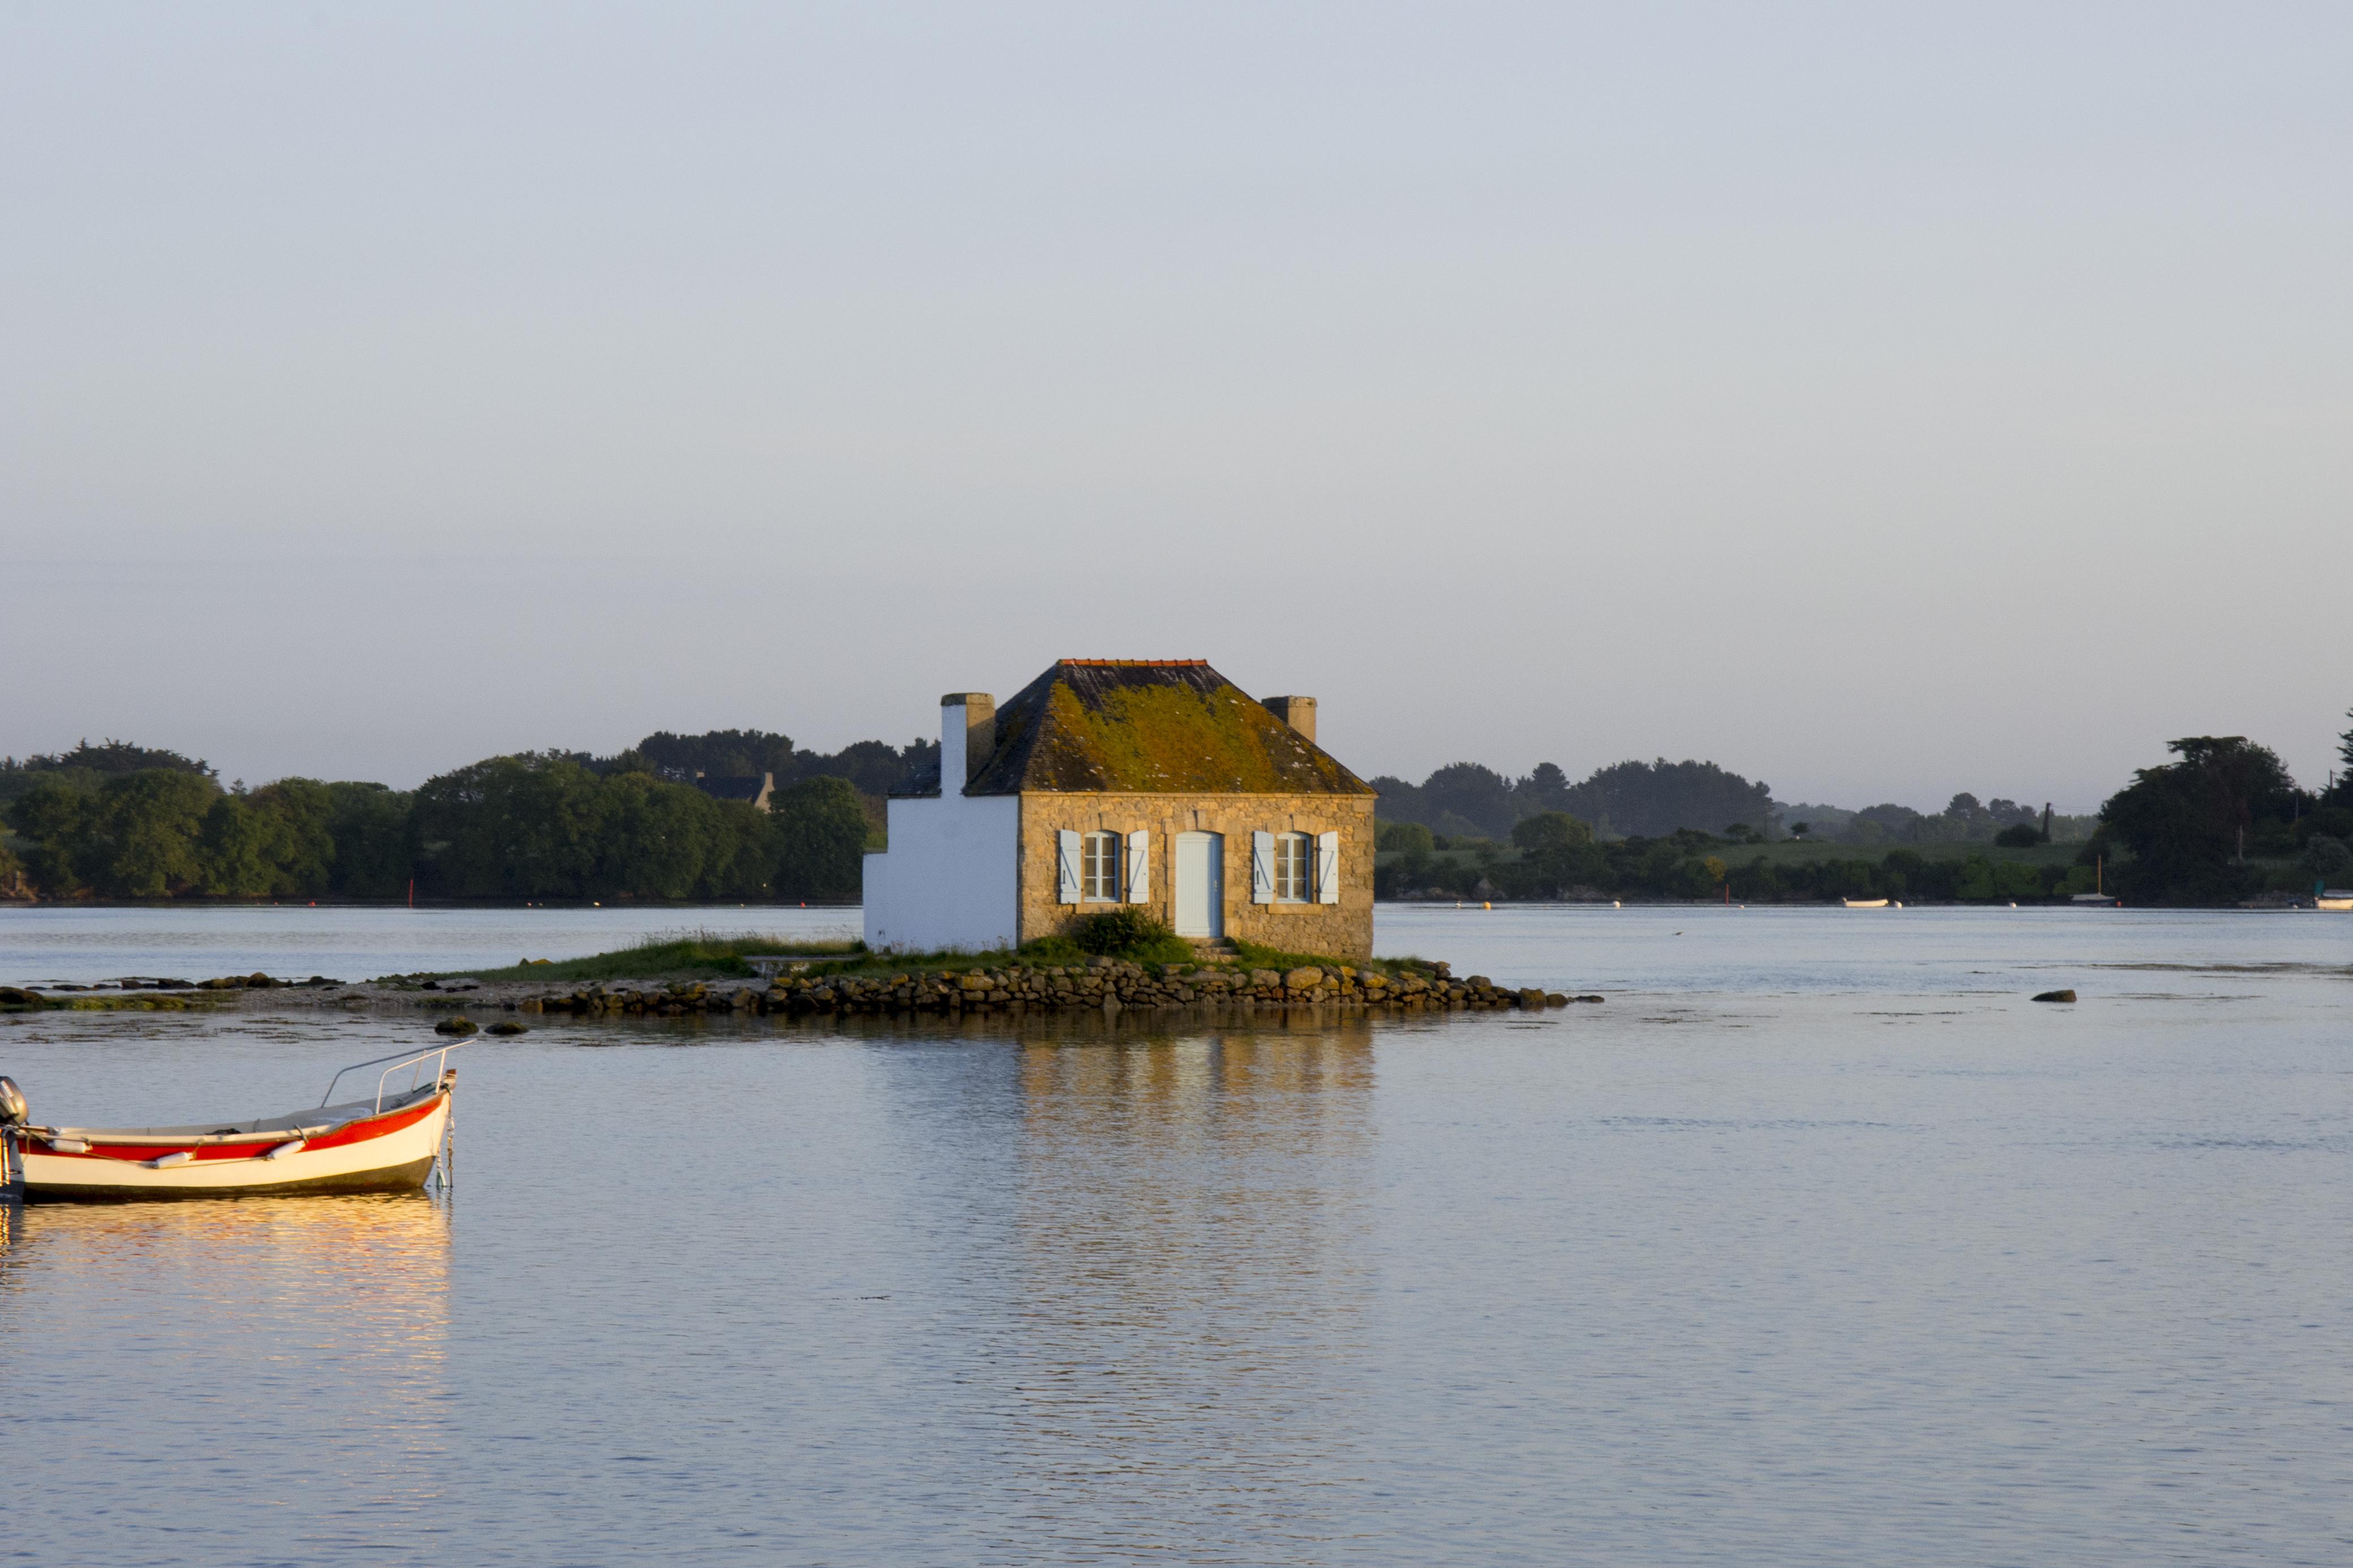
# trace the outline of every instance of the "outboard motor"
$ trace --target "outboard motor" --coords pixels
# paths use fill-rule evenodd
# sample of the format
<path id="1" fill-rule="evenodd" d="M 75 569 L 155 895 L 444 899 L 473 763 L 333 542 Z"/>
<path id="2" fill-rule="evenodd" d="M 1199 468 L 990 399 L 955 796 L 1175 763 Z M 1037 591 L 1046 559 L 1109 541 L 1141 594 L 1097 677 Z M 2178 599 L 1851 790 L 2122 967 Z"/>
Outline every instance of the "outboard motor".
<path id="1" fill-rule="evenodd" d="M 21 1127 L 29 1121 L 29 1107 L 25 1096 L 17 1085 L 9 1078 L 0 1075 L 0 1125 Z"/>

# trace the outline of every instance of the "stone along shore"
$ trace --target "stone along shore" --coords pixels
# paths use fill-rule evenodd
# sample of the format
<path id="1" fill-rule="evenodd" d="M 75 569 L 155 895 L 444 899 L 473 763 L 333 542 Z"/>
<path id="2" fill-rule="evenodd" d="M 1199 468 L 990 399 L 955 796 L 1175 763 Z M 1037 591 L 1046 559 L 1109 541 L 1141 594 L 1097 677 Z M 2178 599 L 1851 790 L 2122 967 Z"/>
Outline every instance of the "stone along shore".
<path id="1" fill-rule="evenodd" d="M 944 1015 L 1168 1008 L 1208 1005 L 1243 1007 L 1314 1005 L 1405 1012 L 1565 1006 L 1572 998 L 1560 993 L 1496 987 L 1484 976 L 1453 979 L 1446 963 L 1431 964 L 1429 973 L 1389 974 L 1342 965 L 1277 970 L 1175 964 L 1150 966 L 1100 958 L 1082 967 L 1008 967 L 889 974 L 786 977 L 768 983 L 681 983 L 661 987 L 604 984 L 510 1004 L 526 1013 L 679 1016 L 693 1013 L 753 1013 L 793 1016 L 931 1013 Z"/>

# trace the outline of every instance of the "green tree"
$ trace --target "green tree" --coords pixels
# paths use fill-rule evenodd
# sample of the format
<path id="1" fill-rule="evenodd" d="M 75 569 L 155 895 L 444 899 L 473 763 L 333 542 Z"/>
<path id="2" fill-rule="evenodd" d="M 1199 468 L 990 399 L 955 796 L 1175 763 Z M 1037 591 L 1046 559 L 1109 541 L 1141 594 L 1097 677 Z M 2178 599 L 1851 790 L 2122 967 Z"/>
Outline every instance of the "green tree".
<path id="1" fill-rule="evenodd" d="M 45 777 L 58 777 L 70 784 L 94 789 L 108 776 L 156 769 L 188 772 L 215 780 L 215 770 L 200 759 L 191 759 L 167 749 L 148 748 L 111 739 L 94 746 L 85 739 L 73 748 L 59 753 L 29 755 L 24 758 L 0 757 L 0 803 L 18 797 Z"/>
<path id="2" fill-rule="evenodd" d="M 204 869 L 199 840 L 205 817 L 221 792 L 208 777 L 178 770 L 148 770 L 110 777 L 98 790 L 94 811 L 84 818 L 88 830 L 86 847 L 76 858 L 94 889 L 105 897 L 161 898 L 199 884 Z"/>
<path id="3" fill-rule="evenodd" d="M 270 892 L 283 850 L 281 825 L 273 813 L 252 805 L 242 795 L 228 794 L 214 801 L 204 816 L 200 836 L 201 870 L 195 891 L 228 898 L 256 897 Z"/>
<path id="4" fill-rule="evenodd" d="M 1511 828 L 1511 839 L 1525 858 L 1517 874 L 1506 879 L 1510 891 L 1549 896 L 1572 886 L 1595 884 L 1607 877 L 1607 860 L 1593 848 L 1593 833 L 1588 824 L 1565 813 L 1546 810 L 1523 818 Z"/>
<path id="5" fill-rule="evenodd" d="M 2324 834 L 2316 834 L 2309 837 L 2301 861 L 2302 867 L 2325 881 L 2336 882 L 2353 871 L 2353 849 L 2344 840 Z"/>
<path id="6" fill-rule="evenodd" d="M 2337 776 L 2326 797 L 2329 805 L 2353 808 L 2353 727 L 2340 734 Z M 2353 710 L 2348 710 L 2348 720 L 2353 720 Z"/>
<path id="7" fill-rule="evenodd" d="M 54 774 L 36 778 L 12 804 L 9 818 L 16 833 L 31 843 L 26 868 L 32 881 L 44 895 L 52 898 L 69 897 L 90 887 L 95 873 L 96 848 L 93 835 L 98 805 L 94 784 Z"/>
<path id="8" fill-rule="evenodd" d="M 413 809 L 420 881 L 433 890 L 459 898 L 586 898 L 596 881 L 606 835 L 607 797 L 597 775 L 568 758 L 525 754 L 491 758 L 427 781 L 416 794 Z"/>
<path id="9" fill-rule="evenodd" d="M 1550 810 L 1525 817 L 1512 826 L 1510 836 L 1513 843 L 1526 856 L 1556 854 L 1592 844 L 1593 837 L 1590 826 L 1566 813 Z"/>
<path id="10" fill-rule="evenodd" d="M 332 830 L 333 804 L 329 786 L 319 780 L 290 776 L 253 791 L 249 798 L 256 806 L 269 810 L 280 819 L 281 852 L 278 878 L 271 891 L 287 895 L 312 896 L 329 890 L 335 851 Z"/>
<path id="11" fill-rule="evenodd" d="M 839 778 L 819 777 L 802 781 L 770 797 L 776 835 L 776 890 L 783 898 L 836 900 L 857 898 L 861 887 L 867 820 L 854 787 Z"/>
<path id="12" fill-rule="evenodd" d="M 617 774 L 604 782 L 605 805 L 603 849 L 596 877 L 601 891 L 640 898 L 682 900 L 702 889 L 717 845 L 716 800 L 691 787 L 664 782 L 646 773 Z"/>
<path id="13" fill-rule="evenodd" d="M 1454 820 L 1460 820 L 1460 831 L 1498 835 L 1508 831 L 1518 815 L 1512 783 L 1485 765 L 1465 762 L 1450 764 L 1434 771 L 1420 788 L 1421 803 L 1430 823 L 1451 834 L 1459 830 Z"/>
<path id="14" fill-rule="evenodd" d="M 227 794 L 214 801 L 206 815 L 200 837 L 202 876 L 194 891 L 223 897 L 310 896 L 328 890 L 334 847 L 331 834 L 331 800 L 326 786 L 314 780 L 293 778 L 276 782 L 247 794 Z"/>
<path id="15" fill-rule="evenodd" d="M 1427 825 L 1417 822 L 1385 822 L 1378 825 L 1377 835 L 1377 847 L 1383 851 L 1409 852 L 1417 849 L 1426 856 L 1434 850 L 1434 837 Z"/>
<path id="16" fill-rule="evenodd" d="M 2227 902 L 2242 896 L 2251 878 L 2242 865 L 2234 864 L 2242 842 L 2263 819 L 2288 816 L 2295 787 L 2282 762 L 2270 749 L 2233 737 L 2185 737 L 2168 743 L 2179 762 L 2137 772 L 2134 782 L 2103 805 L 2100 816 L 2108 837 L 2127 847 L 2134 859 L 2119 871 L 2129 896 L 2142 901 L 2189 903 Z"/>
<path id="17" fill-rule="evenodd" d="M 332 891 L 350 898 L 389 899 L 403 897 L 413 872 L 415 851 L 411 831 L 411 795 L 374 782 L 340 781 L 326 785 L 332 857 L 329 867 L 328 886 Z"/>
<path id="18" fill-rule="evenodd" d="M 705 876 L 705 891 L 709 897 L 750 900 L 770 898 L 780 848 L 776 818 L 745 802 L 714 801 L 715 814 L 713 844 Z M 861 837 L 860 869 L 861 883 L 863 841 Z"/>
<path id="19" fill-rule="evenodd" d="M 691 782 L 698 773 L 717 776 L 740 776 L 776 773 L 780 783 L 792 775 L 795 769 L 795 746 L 789 736 L 776 732 L 731 729 L 688 736 L 661 731 L 645 737 L 632 751 L 672 782 Z"/>

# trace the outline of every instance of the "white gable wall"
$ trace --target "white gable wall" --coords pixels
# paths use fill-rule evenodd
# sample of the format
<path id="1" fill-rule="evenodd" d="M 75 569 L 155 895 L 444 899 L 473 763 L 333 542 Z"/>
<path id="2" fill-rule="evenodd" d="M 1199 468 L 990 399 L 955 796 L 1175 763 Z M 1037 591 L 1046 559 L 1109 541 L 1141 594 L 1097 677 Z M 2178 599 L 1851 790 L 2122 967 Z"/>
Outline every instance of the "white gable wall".
<path id="1" fill-rule="evenodd" d="M 1018 795 L 965 796 L 959 786 L 966 775 L 965 709 L 960 705 L 942 708 L 942 793 L 935 798 L 892 798 L 886 805 L 890 849 L 864 858 L 863 936 L 870 948 L 920 952 L 956 949 L 974 952 L 1014 946 L 1017 939 L 1019 803 Z"/>
<path id="2" fill-rule="evenodd" d="M 864 938 L 871 948 L 907 951 L 983 950 L 1015 946 L 1018 921 L 1017 873 L 1019 801 L 1016 795 L 971 797 L 945 793 L 938 798 L 892 799 L 887 804 L 889 850 L 866 856 L 864 868 Z"/>

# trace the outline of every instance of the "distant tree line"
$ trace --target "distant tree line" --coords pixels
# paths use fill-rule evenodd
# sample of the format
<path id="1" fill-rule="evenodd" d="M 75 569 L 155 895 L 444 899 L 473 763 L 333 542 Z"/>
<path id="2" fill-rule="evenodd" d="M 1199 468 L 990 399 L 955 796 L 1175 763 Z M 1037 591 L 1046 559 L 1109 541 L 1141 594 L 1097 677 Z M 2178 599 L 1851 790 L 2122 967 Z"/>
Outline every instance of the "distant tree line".
<path id="1" fill-rule="evenodd" d="M 939 742 L 919 738 L 900 748 L 873 739 L 852 743 L 835 753 L 825 753 L 798 748 L 787 734 L 760 731 L 730 729 L 690 736 L 659 731 L 642 739 L 636 746 L 608 758 L 569 752 L 571 759 L 600 773 L 646 772 L 670 782 L 691 783 L 698 779 L 772 776 L 778 788 L 818 777 L 839 778 L 850 784 L 862 796 L 875 803 L 918 777 L 937 777 Z"/>
<path id="2" fill-rule="evenodd" d="M 617 762 L 549 752 L 493 757 L 438 776 L 409 793 L 370 783 L 286 778 L 254 789 L 223 788 L 209 765 L 178 755 L 110 742 L 52 756 L 0 760 L 0 797 L 13 845 L 0 845 L 0 889 L 58 898 L 343 898 L 382 900 L 418 896 L 487 900 L 853 900 L 858 897 L 871 816 L 851 780 L 811 767 L 777 789 L 765 812 L 659 773 L 638 750 Z"/>
<path id="3" fill-rule="evenodd" d="M 1595 831 L 1601 815 L 1523 808 L 1551 781 L 1509 780 L 1470 763 L 1440 770 L 1419 789 L 1380 779 L 1378 895 L 1535 898 L 1640 895 L 1752 901 L 1865 897 L 1999 901 L 2062 897 L 2100 889 L 2136 903 L 2210 905 L 2353 884 L 2353 728 L 2340 736 L 2340 770 L 2320 792 L 2297 787 L 2275 752 L 2241 737 L 2185 737 L 2168 743 L 2175 761 L 2137 772 L 2132 782 L 2105 802 L 2070 862 L 2033 865 L 1977 854 L 1933 858 L 1900 847 L 1875 858 L 1776 860 L 1754 852 L 1765 835 L 1736 816 L 1715 831 L 1664 821 L 1741 799 L 1732 788 L 1763 791 L 1709 764 L 1620 764 L 1614 795 L 1575 785 L 1568 798 L 1617 800 L 1623 817 L 1652 830 L 1612 837 Z M 1865 845 L 1889 842 L 1854 830 L 1858 821 L 1910 844 L 1986 842 L 2018 848 L 2047 841 L 2037 813 L 2016 802 L 1959 795 L 1936 817 L 1889 805 L 1847 815 L 1836 841 Z M 1671 782 L 1646 799 L 1706 803 L 1630 809 L 1646 777 L 1655 786 L 1663 772 Z M 1464 802 L 1484 805 L 1478 833 L 1463 833 Z M 1454 834 L 1438 832 L 1407 809 L 1456 826 Z M 1500 835 L 1484 832 L 1507 811 L 1516 814 Z"/>
<path id="4" fill-rule="evenodd" d="M 1419 824 L 1440 835 L 1505 838 L 1521 819 L 1549 812 L 1571 816 L 1593 826 L 1601 837 L 1662 836 L 1686 827 L 1715 832 L 1738 823 L 1760 834 L 1768 833 L 1772 809 L 1769 786 L 1750 782 L 1709 762 L 1630 761 L 1599 769 L 1581 783 L 1572 784 L 1556 764 L 1541 763 L 1525 776 L 1513 780 L 1480 763 L 1458 763 L 1436 769 L 1419 786 L 1386 774 L 1368 781 L 1378 793 L 1377 815 L 1382 821 Z"/>
<path id="5" fill-rule="evenodd" d="M 1770 788 L 1709 762 L 1661 760 L 1628 761 L 1597 770 L 1583 782 L 1572 784 L 1558 766 L 1546 762 L 1516 780 L 1479 763 L 1455 763 L 1436 770 L 1419 786 L 1387 774 L 1370 780 L 1380 797 L 1377 814 L 1385 822 L 1419 824 L 1443 837 L 1504 838 L 1525 818 L 1551 811 L 1569 815 L 1589 825 L 1601 842 L 1624 837 L 1659 838 L 1682 830 L 1722 834 L 1738 827 L 1771 839 L 1791 835 L 1863 847 L 1995 841 L 2007 829 L 2041 826 L 2043 812 L 2032 805 L 1999 797 L 1982 804 L 1973 793 L 1955 794 L 1942 813 L 1926 814 L 1891 802 L 1854 811 L 1829 805 L 1785 805 L 1772 799 Z M 2053 839 L 2074 840 L 2088 837 L 2094 819 L 2055 816 L 2050 824 Z"/>
<path id="6" fill-rule="evenodd" d="M 2086 839 L 2096 826 L 2097 817 L 2052 814 L 2045 807 L 1997 796 L 1982 804 L 1973 793 L 1956 793 L 1941 813 L 1924 813 L 1890 802 L 1852 811 L 1824 805 L 1776 805 L 1779 828 L 1790 836 L 1864 847 L 1905 844 L 2004 843 L 2011 846 L 2047 841 L 2075 842 Z"/>
<path id="7" fill-rule="evenodd" d="M 498 900 L 854 900 L 882 794 L 937 767 L 935 742 L 860 742 L 830 755 L 798 750 L 781 733 L 727 730 L 693 737 L 658 732 L 617 756 L 533 752 L 485 759 L 402 793 L 379 784 L 291 778 L 226 790 L 205 761 L 111 740 L 52 755 L 0 759 L 0 893 L 118 898 L 406 897 Z M 1419 786 L 1378 777 L 1382 896 L 1435 890 L 1464 896 L 1555 897 L 1568 891 L 1758 900 L 1847 896 L 2018 900 L 2105 889 L 2140 903 L 2210 904 L 2353 883 L 2353 728 L 2340 738 L 2341 770 L 2321 792 L 2298 787 L 2274 752 L 2240 737 L 2186 737 L 2106 802 L 2071 865 L 1927 858 L 1900 847 L 1879 857 L 1790 861 L 1755 853 L 1771 830 L 1769 789 L 1707 763 L 1622 763 L 1574 784 L 1549 763 L 1515 781 L 1472 763 L 1440 768 Z M 2029 806 L 1959 795 L 1936 816 L 1885 805 L 1853 814 L 1835 830 L 1841 844 L 2040 843 L 2044 834 Z M 712 796 L 684 780 L 775 773 L 770 810 Z M 1858 837 L 1858 822 L 1889 837 Z"/>
<path id="8" fill-rule="evenodd" d="M 2038 899 L 2093 890 L 2098 872 L 2091 866 L 2034 866 L 1973 854 L 1961 858 L 1929 858 L 1912 849 L 1895 849 L 1876 861 L 1866 858 L 1772 862 L 1754 850 L 1762 838 L 1753 832 L 1720 836 L 1692 829 L 1599 842 L 1587 824 L 1564 814 L 1546 813 L 1521 819 L 1509 837 L 1509 849 L 1491 839 L 1441 845 L 1420 825 L 1400 825 L 1384 830 L 1375 887 L 1378 897 L 1443 896 L 1538 900 L 1626 896 L 1695 900 L 1725 898 L 1742 902 L 1800 901 L 1858 897 L 1972 901 Z"/>

